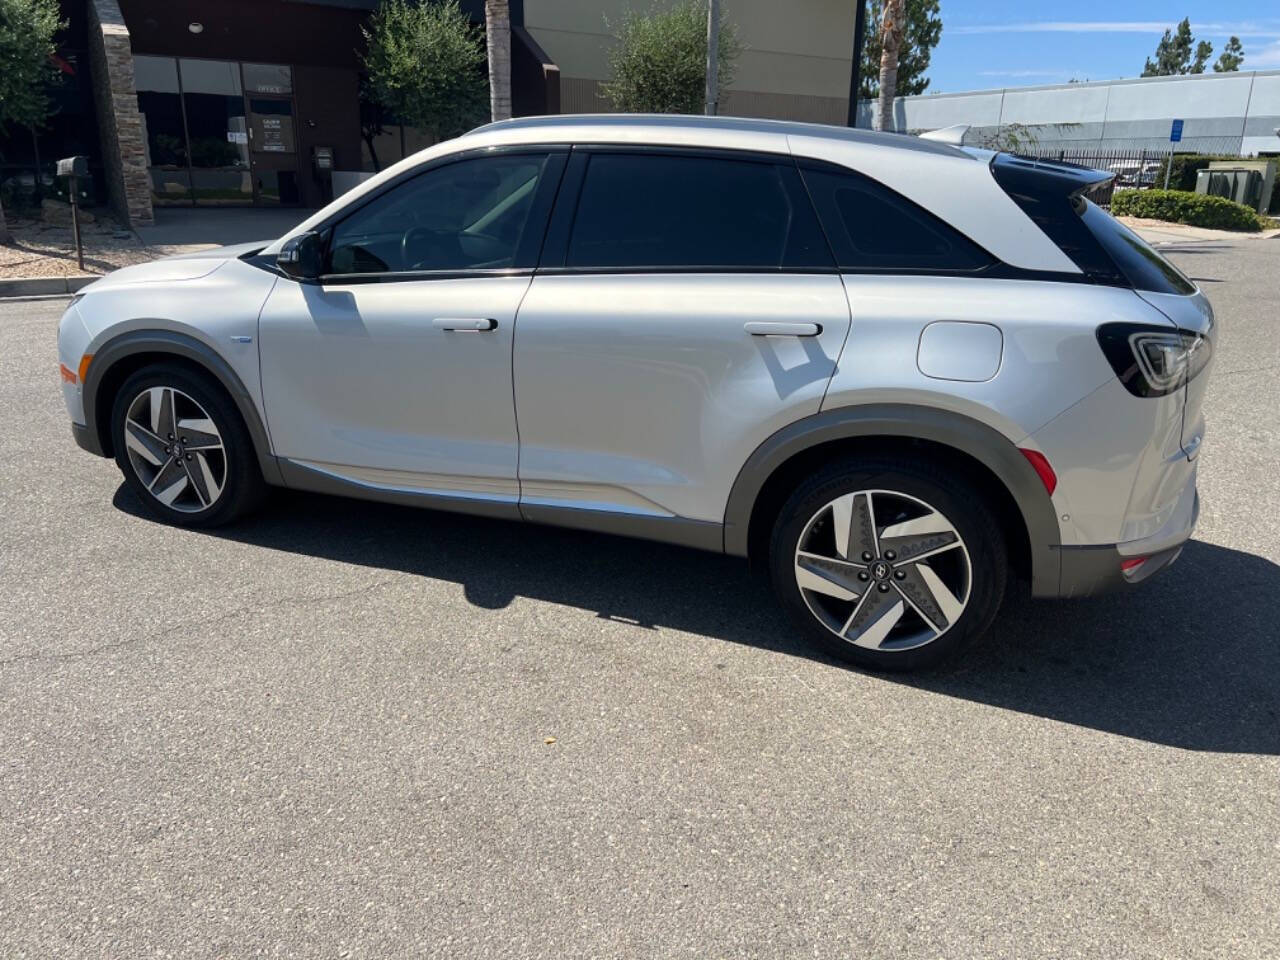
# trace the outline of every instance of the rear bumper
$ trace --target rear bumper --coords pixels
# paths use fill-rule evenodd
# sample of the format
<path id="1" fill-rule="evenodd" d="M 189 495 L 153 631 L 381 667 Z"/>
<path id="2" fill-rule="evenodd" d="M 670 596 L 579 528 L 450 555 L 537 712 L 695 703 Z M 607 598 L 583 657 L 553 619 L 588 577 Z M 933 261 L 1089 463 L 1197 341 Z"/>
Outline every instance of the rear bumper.
<path id="1" fill-rule="evenodd" d="M 73 437 L 78 446 L 90 453 L 102 457 L 106 455 L 100 444 L 96 431 L 92 430 L 87 425 L 72 422 L 71 427 Z"/>
<path id="2" fill-rule="evenodd" d="M 1171 565 L 1179 556 L 1185 543 L 1191 536 L 1199 511 L 1199 496 L 1193 491 L 1189 515 L 1172 529 L 1166 527 L 1153 537 L 1117 545 L 1075 546 L 1060 546 L 1060 597 L 1066 598 L 1090 596 L 1117 591 L 1142 582 Z"/>

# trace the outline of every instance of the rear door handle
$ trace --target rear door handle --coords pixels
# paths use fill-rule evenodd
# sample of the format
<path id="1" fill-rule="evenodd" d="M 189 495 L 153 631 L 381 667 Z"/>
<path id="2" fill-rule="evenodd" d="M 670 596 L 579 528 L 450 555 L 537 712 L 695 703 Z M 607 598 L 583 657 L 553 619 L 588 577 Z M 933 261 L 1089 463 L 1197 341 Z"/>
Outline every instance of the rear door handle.
<path id="1" fill-rule="evenodd" d="M 491 331 L 497 328 L 497 320 L 490 318 L 435 318 L 432 322 L 435 328 L 448 331 L 461 331 L 480 332 Z"/>
<path id="2" fill-rule="evenodd" d="M 822 326 L 816 323 L 802 322 L 768 322 L 752 321 L 744 324 L 744 330 L 754 336 L 785 336 L 812 337 L 821 334 Z"/>

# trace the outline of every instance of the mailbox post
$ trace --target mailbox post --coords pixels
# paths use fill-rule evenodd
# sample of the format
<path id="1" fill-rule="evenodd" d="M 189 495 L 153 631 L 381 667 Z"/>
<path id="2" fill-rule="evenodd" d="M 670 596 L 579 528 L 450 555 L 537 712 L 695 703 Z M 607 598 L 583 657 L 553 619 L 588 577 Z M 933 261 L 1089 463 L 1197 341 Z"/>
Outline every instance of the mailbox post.
<path id="1" fill-rule="evenodd" d="M 82 155 L 57 160 L 57 175 L 67 177 L 69 181 L 69 194 L 72 216 L 72 224 L 78 267 L 79 271 L 84 272 L 84 260 L 78 214 L 78 178 L 88 175 L 87 158 Z"/>

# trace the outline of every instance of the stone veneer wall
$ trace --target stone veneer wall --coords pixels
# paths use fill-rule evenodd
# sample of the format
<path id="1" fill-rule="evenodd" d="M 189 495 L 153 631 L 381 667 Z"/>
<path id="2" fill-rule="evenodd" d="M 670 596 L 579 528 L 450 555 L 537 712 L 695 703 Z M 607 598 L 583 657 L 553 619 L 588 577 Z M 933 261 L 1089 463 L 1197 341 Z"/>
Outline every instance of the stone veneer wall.
<path id="1" fill-rule="evenodd" d="M 142 124 L 137 105 L 132 54 L 128 29 L 116 0 L 91 0 L 87 5 L 91 72 L 101 137 L 102 156 L 111 209 L 129 226 L 151 225 L 154 219 Z"/>

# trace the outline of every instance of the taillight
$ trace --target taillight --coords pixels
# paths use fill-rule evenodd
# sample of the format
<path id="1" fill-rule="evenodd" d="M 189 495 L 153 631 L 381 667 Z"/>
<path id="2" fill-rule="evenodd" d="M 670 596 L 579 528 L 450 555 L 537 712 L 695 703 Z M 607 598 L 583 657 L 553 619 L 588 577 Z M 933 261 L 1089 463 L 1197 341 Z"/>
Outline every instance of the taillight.
<path id="1" fill-rule="evenodd" d="M 1211 356 L 1211 342 L 1200 334 L 1184 330 L 1124 323 L 1108 323 L 1097 328 L 1097 338 L 1103 352 L 1119 379 L 1133 395 L 1143 397 L 1162 396 L 1178 390 L 1205 368 Z"/>

